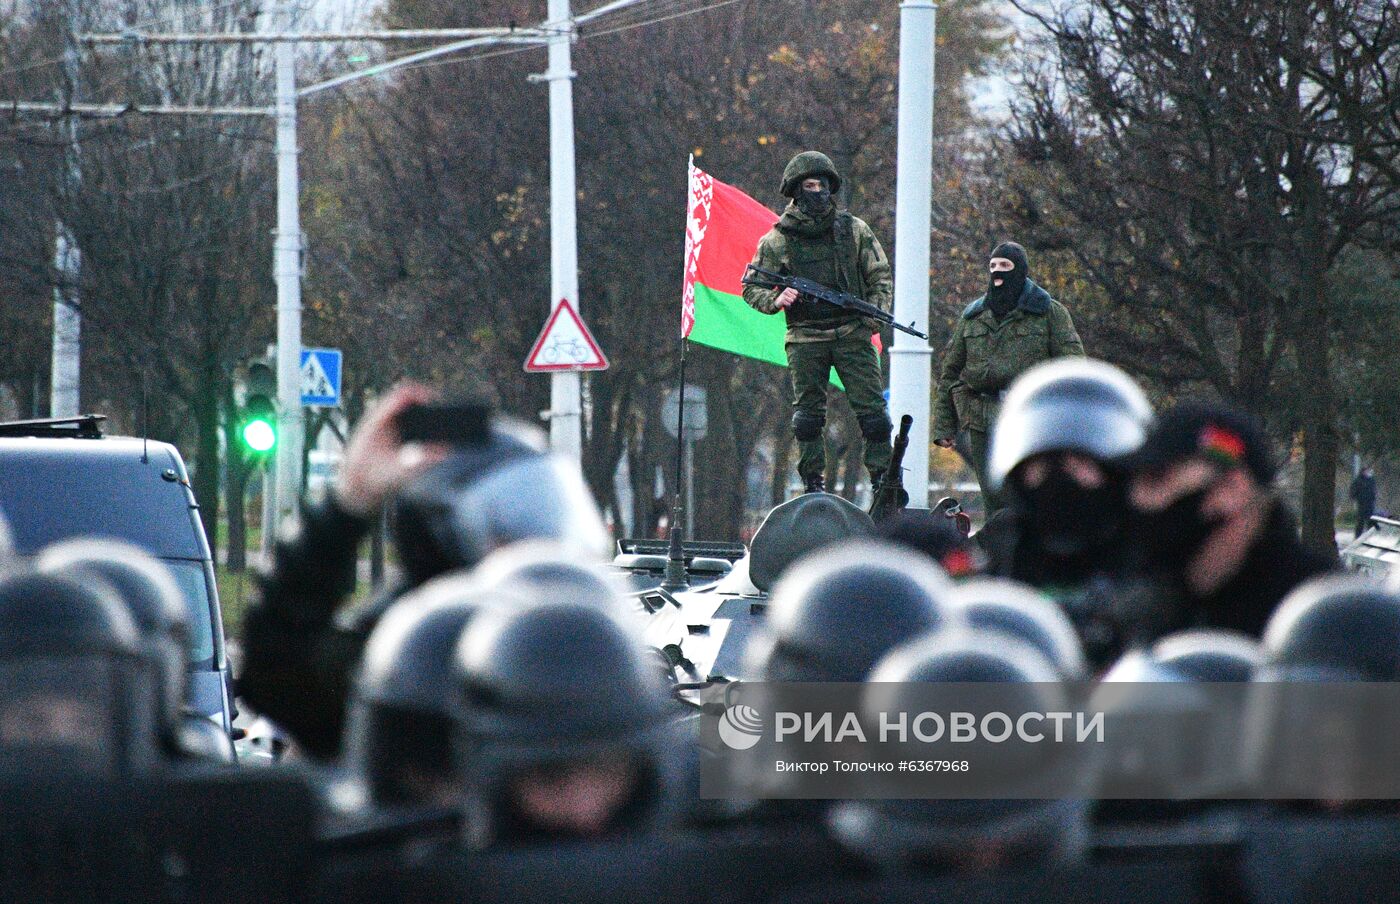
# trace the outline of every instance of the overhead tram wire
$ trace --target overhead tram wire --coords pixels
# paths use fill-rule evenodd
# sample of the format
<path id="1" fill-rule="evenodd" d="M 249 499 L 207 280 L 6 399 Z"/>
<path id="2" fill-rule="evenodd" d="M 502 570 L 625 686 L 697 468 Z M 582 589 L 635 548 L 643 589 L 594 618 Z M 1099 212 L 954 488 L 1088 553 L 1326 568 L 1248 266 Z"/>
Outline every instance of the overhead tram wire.
<path id="1" fill-rule="evenodd" d="M 579 43 L 595 37 L 600 37 L 672 20 L 740 3 L 745 0 L 718 0 L 696 8 L 670 12 L 638 21 L 597 30 L 581 31 L 576 39 Z M 532 46 L 517 46 L 427 61 L 402 67 L 400 71 L 405 72 L 441 66 L 481 61 L 531 51 L 539 48 Z M 687 0 L 662 0 L 656 3 L 646 5 L 647 9 L 654 11 L 657 7 L 673 9 L 686 5 Z"/>
<path id="2" fill-rule="evenodd" d="M 624 9 L 637 12 L 646 11 L 653 14 L 658 10 L 665 11 L 660 15 L 653 15 L 638 21 L 625 23 L 596 31 L 578 30 L 576 39 L 579 43 L 592 37 L 610 34 L 731 5 L 743 0 L 719 0 L 694 9 L 674 11 L 696 0 L 654 0 L 648 3 L 630 4 Z M 542 48 L 544 44 L 525 44 L 505 47 L 494 46 L 477 52 L 464 51 L 440 59 L 428 60 L 399 67 L 397 71 L 406 72 L 438 66 L 495 59 Z M 610 3 L 582 13 L 575 17 L 576 22 L 585 23 L 604 14 L 615 4 Z M 395 57 L 389 57 L 384 62 L 389 63 L 412 56 L 415 51 Z M 625 16 L 628 12 L 622 11 L 618 16 Z"/>

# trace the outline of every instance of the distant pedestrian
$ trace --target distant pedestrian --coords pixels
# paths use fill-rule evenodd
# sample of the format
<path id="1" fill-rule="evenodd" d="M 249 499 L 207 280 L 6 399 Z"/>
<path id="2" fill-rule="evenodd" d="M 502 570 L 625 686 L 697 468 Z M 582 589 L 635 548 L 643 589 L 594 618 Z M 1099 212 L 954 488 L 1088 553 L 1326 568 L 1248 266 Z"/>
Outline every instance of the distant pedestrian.
<path id="1" fill-rule="evenodd" d="M 1357 504 L 1357 515 L 1355 529 L 1355 536 L 1359 537 L 1369 526 L 1370 521 L 1375 512 L 1377 493 L 1377 488 L 1373 468 L 1367 464 L 1355 477 L 1350 488 L 1350 496 Z"/>

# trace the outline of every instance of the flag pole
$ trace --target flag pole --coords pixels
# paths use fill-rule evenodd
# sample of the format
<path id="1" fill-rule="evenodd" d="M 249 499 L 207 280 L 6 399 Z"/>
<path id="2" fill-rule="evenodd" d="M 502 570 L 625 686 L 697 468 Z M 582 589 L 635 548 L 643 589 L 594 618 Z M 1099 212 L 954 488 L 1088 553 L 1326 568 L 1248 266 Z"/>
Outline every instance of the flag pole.
<path id="1" fill-rule="evenodd" d="M 684 590 L 689 588 L 688 573 L 685 566 L 683 518 L 685 509 L 682 500 L 686 435 L 685 401 L 687 340 L 683 321 L 680 342 L 677 440 L 675 482 L 673 488 L 673 507 L 669 535 L 668 560 L 661 588 L 669 591 Z M 687 172 L 687 217 L 689 214 L 689 184 L 694 170 L 692 154 L 688 159 Z M 684 503 L 693 505 L 693 500 L 686 499 Z"/>
<path id="2" fill-rule="evenodd" d="M 685 511 L 685 504 L 693 504 L 693 500 L 686 499 L 683 504 L 682 489 L 686 439 L 685 408 L 685 393 L 686 381 L 685 374 L 687 339 L 682 335 L 680 342 L 678 429 L 675 484 L 673 488 L 673 508 L 669 535 L 668 560 L 661 588 L 670 591 L 686 590 L 689 586 L 688 572 L 685 565 L 683 520 Z"/>

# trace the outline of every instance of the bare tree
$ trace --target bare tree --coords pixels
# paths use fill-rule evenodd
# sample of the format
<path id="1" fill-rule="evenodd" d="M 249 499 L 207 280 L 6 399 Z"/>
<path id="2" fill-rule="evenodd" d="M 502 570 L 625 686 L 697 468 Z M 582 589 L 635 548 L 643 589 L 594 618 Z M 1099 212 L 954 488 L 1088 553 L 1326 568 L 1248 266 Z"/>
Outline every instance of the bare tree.
<path id="1" fill-rule="evenodd" d="M 1343 53 L 1339 29 L 1326 27 L 1345 5 L 1358 16 L 1364 4 L 1320 0 L 1287 6 L 1248 0 L 1203 6 L 1177 0 L 1097 1 L 1052 15 L 1027 8 L 1049 35 L 1046 63 L 1029 67 L 1010 138 L 1018 159 L 1017 212 L 1042 246 L 1069 252 L 1117 310 L 1111 353 L 1178 390 L 1197 382 L 1269 418 L 1280 432 L 1301 430 L 1305 455 L 1302 513 L 1306 541 L 1330 550 L 1337 460 L 1334 310 L 1326 288 L 1328 275 L 1345 249 L 1394 230 L 1396 185 L 1379 161 L 1393 145 L 1383 127 L 1337 123 L 1346 98 L 1307 70 Z M 1388 92 L 1379 67 L 1370 68 L 1369 102 Z M 1381 12 L 1361 28 L 1376 38 L 1387 15 Z"/>

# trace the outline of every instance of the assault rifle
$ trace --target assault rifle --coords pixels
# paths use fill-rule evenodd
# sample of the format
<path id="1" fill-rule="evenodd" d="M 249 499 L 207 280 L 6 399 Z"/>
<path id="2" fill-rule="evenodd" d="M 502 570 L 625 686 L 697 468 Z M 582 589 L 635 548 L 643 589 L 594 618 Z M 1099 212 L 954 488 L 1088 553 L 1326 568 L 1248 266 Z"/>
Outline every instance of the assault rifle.
<path id="1" fill-rule="evenodd" d="M 741 280 L 742 284 L 771 289 L 795 289 L 800 295 L 812 300 L 826 302 L 877 320 L 898 330 L 922 339 L 927 339 L 928 335 L 915 329 L 913 325 L 905 326 L 894 321 L 893 315 L 848 293 L 842 292 L 804 278 L 782 274 L 750 264 Z"/>
<path id="2" fill-rule="evenodd" d="M 905 414 L 901 420 L 900 429 L 893 443 L 893 450 L 889 466 L 882 475 L 879 486 L 874 488 L 872 502 L 869 513 L 875 520 L 882 520 L 895 514 L 905 508 L 909 501 L 909 496 L 903 485 L 902 470 L 902 461 L 909 443 L 909 434 L 913 419 L 911 415 Z"/>

